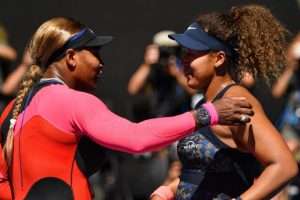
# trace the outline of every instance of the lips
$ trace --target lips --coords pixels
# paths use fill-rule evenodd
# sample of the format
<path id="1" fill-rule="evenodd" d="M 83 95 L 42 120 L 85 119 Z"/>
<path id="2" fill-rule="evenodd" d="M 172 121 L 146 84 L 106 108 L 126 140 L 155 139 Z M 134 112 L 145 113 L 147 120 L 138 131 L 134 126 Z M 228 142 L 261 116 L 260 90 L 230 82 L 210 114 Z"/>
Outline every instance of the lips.
<path id="1" fill-rule="evenodd" d="M 191 71 L 189 70 L 184 70 L 184 74 L 186 77 L 190 75 L 191 75 Z"/>
<path id="2" fill-rule="evenodd" d="M 101 67 L 96 74 L 96 79 L 99 79 L 101 76 L 103 72 L 103 67 Z"/>

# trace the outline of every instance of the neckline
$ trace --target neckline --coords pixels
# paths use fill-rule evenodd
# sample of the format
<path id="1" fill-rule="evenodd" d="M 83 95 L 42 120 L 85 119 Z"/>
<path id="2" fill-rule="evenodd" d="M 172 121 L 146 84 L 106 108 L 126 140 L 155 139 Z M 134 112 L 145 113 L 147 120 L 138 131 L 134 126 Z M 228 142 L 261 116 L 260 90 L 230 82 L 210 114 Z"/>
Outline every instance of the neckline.
<path id="1" fill-rule="evenodd" d="M 41 77 L 40 82 L 44 83 L 42 82 L 51 81 L 56 81 L 62 84 L 67 86 L 67 84 L 65 82 L 58 78 L 42 78 Z"/>
<path id="2" fill-rule="evenodd" d="M 227 81 L 226 81 L 223 83 L 221 85 L 217 90 L 215 94 L 214 94 L 212 98 L 211 98 L 207 100 L 204 96 L 205 102 L 212 102 L 217 98 L 218 94 L 222 91 L 227 87 L 230 85 L 233 85 L 237 83 L 233 80 L 229 80 Z"/>

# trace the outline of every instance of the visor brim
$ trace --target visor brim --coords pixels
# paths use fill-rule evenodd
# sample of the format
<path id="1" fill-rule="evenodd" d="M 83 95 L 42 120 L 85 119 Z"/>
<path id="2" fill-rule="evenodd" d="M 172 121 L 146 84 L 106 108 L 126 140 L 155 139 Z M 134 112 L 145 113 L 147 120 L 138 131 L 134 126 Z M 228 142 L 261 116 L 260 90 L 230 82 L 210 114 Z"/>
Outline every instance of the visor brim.
<path id="1" fill-rule="evenodd" d="M 113 38 L 112 36 L 96 36 L 96 37 L 84 44 L 84 46 L 89 47 L 104 46 L 112 42 Z"/>
<path id="2" fill-rule="evenodd" d="M 185 48 L 193 50 L 202 51 L 206 51 L 210 50 L 210 47 L 209 47 L 203 43 L 200 42 L 195 40 L 188 36 L 184 34 L 171 34 L 167 36 L 169 37 L 169 38 L 176 41 L 178 43 Z"/>

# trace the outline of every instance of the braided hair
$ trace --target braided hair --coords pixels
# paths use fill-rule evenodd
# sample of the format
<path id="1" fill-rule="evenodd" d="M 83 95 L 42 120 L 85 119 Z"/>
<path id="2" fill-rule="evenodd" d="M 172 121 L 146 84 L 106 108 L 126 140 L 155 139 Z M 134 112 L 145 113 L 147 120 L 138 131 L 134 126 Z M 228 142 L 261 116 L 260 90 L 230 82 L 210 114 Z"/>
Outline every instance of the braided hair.
<path id="1" fill-rule="evenodd" d="M 13 138 L 14 126 L 18 116 L 22 110 L 21 107 L 24 100 L 32 88 L 34 84 L 40 80 L 43 76 L 44 71 L 48 68 L 49 64 L 48 62 L 53 53 L 64 45 L 68 39 L 81 30 L 84 26 L 83 24 L 73 19 L 69 18 L 58 17 L 49 20 L 45 22 L 40 26 L 32 37 L 30 41 L 28 46 L 28 50 L 33 61 L 32 65 L 28 69 L 24 77 L 19 89 L 15 102 L 15 106 L 13 107 L 11 123 L 7 136 L 6 141 L 4 145 L 3 152 L 6 163 L 7 168 L 10 169 L 12 161 L 13 148 L 14 144 L 14 136 Z"/>

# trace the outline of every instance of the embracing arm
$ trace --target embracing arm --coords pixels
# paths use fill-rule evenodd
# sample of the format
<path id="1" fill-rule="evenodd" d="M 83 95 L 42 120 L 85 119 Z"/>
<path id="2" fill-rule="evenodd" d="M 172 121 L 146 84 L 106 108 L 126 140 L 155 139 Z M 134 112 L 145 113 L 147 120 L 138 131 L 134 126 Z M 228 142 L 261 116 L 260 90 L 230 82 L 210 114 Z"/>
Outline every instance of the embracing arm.
<path id="1" fill-rule="evenodd" d="M 242 146 L 252 153 L 261 163 L 264 167 L 263 171 L 250 188 L 241 195 L 242 200 L 259 199 L 270 199 L 274 196 L 288 184 L 298 172 L 298 168 L 292 154 L 281 136 L 265 115 L 262 107 L 250 94 L 248 100 L 252 103 L 255 114 L 252 118 L 250 123 L 235 129 L 234 136 L 240 141 Z"/>
<path id="2" fill-rule="evenodd" d="M 142 153 L 156 150 L 166 146 L 190 134 L 195 128 L 197 117 L 197 112 L 194 110 L 177 116 L 160 118 L 146 120 L 139 123 L 134 123 L 113 113 L 97 98 L 91 95 L 84 93 L 77 93 L 76 98 L 72 97 L 72 101 L 67 101 L 68 105 L 64 105 L 64 109 L 65 111 L 67 106 L 70 108 L 66 112 L 70 113 L 72 128 L 74 128 L 76 133 L 84 134 L 88 136 L 99 144 L 109 148 L 130 153 Z M 222 98 L 221 100 L 214 102 L 214 106 L 211 105 L 211 108 L 216 108 L 215 112 L 218 113 L 219 117 L 218 123 L 220 124 L 235 123 L 241 119 L 241 113 L 247 114 L 251 113 L 250 104 L 244 101 L 230 98 Z M 198 124 L 198 126 L 210 125 L 208 124 Z"/>

